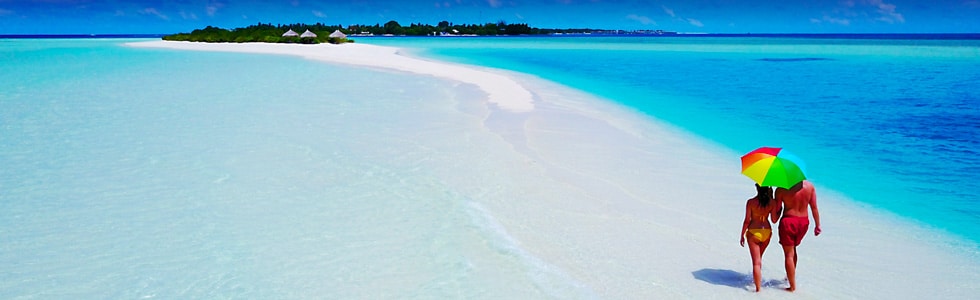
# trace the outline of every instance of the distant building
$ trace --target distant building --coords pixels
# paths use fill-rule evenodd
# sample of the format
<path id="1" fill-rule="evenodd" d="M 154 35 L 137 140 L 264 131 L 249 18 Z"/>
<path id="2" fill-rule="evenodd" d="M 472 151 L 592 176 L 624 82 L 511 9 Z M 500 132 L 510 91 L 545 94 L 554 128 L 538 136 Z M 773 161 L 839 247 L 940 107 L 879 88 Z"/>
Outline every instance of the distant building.
<path id="1" fill-rule="evenodd" d="M 307 29 L 302 35 L 299 36 L 302 38 L 316 38 L 317 36 L 317 35 Z"/>
<path id="2" fill-rule="evenodd" d="M 339 38 L 343 39 L 347 38 L 347 35 L 342 32 L 338 29 L 339 30 L 336 30 L 328 36 L 331 38 Z"/>
<path id="3" fill-rule="evenodd" d="M 290 29 L 281 36 L 283 37 L 296 37 L 300 35 L 294 31 Z"/>

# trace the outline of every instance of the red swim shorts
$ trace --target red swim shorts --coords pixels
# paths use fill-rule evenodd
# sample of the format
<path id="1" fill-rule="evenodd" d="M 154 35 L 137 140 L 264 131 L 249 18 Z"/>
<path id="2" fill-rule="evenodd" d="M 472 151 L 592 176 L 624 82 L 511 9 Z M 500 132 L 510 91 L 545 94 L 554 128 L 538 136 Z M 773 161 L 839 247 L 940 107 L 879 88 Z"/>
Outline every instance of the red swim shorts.
<path id="1" fill-rule="evenodd" d="M 779 244 L 786 246 L 798 246 L 808 231 L 809 223 L 808 217 L 798 217 L 794 216 L 788 217 L 784 216 L 780 222 L 778 227 L 779 231 Z"/>

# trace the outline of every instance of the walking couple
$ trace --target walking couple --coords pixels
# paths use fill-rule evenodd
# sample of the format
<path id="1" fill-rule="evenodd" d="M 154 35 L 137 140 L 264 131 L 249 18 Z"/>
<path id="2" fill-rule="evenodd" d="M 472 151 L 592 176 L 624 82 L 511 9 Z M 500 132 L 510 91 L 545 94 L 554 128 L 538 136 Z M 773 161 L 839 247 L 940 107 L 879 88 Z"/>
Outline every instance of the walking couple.
<path id="1" fill-rule="evenodd" d="M 814 223 L 814 236 L 821 234 L 820 220 L 814 188 L 810 182 L 804 180 L 789 188 L 776 188 L 775 195 L 770 187 L 756 184 L 757 195 L 746 202 L 745 216 L 742 227 L 740 244 L 744 247 L 747 240 L 752 259 L 753 267 L 753 276 L 756 292 L 761 290 L 761 270 L 762 256 L 771 241 L 772 229 L 769 219 L 774 223 L 778 223 L 778 229 L 779 243 L 782 247 L 784 252 L 786 276 L 789 283 L 788 291 L 795 291 L 796 287 L 797 248 L 808 230 L 809 224 L 808 208 L 812 211 Z"/>

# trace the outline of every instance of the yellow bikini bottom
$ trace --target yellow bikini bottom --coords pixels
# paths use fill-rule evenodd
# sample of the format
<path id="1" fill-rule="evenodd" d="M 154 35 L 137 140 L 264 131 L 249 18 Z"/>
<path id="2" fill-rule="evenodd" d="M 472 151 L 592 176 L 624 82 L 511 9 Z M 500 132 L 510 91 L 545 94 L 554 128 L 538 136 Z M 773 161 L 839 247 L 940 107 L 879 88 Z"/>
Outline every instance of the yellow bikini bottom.
<path id="1" fill-rule="evenodd" d="M 749 236 L 753 237 L 759 242 L 765 242 L 769 240 L 771 237 L 772 231 L 773 230 L 764 228 L 761 228 L 757 229 L 748 229 L 746 235 Z"/>

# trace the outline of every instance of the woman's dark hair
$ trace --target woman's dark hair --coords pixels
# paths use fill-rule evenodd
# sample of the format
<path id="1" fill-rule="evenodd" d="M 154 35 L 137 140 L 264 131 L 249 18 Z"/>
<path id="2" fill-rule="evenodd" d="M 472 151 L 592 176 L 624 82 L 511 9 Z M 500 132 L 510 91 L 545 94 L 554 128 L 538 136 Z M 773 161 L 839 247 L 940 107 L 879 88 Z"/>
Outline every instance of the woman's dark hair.
<path id="1" fill-rule="evenodd" d="M 757 194 L 756 198 L 758 199 L 759 205 L 761 207 L 767 207 L 772 199 L 772 189 L 769 187 L 765 187 L 758 185 L 760 184 L 755 184 L 757 190 Z"/>

